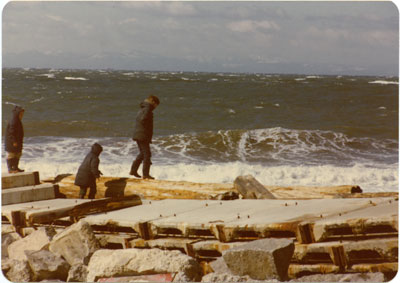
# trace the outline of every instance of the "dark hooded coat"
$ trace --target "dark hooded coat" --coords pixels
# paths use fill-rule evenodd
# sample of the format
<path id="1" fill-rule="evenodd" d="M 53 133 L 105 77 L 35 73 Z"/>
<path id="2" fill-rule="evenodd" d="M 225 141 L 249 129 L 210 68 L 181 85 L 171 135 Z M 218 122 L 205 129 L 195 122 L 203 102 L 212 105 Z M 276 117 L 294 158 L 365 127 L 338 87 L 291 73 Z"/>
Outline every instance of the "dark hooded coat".
<path id="1" fill-rule="evenodd" d="M 24 111 L 24 109 L 23 108 L 19 106 L 15 106 L 12 113 L 12 117 L 8 124 L 7 125 L 5 137 L 5 151 L 10 152 L 17 153 L 22 152 L 23 145 L 24 131 L 22 123 L 19 117 L 20 112 Z M 17 144 L 17 146 L 14 146 L 15 141 Z"/>
<path id="2" fill-rule="evenodd" d="M 137 114 L 135 127 L 132 139 L 136 141 L 146 142 L 150 143 L 152 142 L 153 130 L 153 114 L 154 106 L 151 104 L 145 101 L 140 104 L 140 109 Z"/>
<path id="3" fill-rule="evenodd" d="M 86 156 L 79 168 L 76 176 L 74 184 L 78 186 L 85 187 L 89 187 L 96 186 L 96 178 L 100 177 L 101 173 L 98 168 L 100 161 L 99 156 L 103 149 L 101 145 L 97 143 L 93 144 L 90 152 Z"/>

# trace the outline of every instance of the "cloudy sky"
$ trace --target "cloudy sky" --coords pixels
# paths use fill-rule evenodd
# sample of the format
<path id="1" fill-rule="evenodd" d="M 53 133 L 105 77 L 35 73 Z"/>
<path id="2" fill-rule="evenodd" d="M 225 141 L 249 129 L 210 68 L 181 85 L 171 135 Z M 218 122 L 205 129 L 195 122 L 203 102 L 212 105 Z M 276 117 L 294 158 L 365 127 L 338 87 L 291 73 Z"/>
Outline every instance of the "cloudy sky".
<path id="1" fill-rule="evenodd" d="M 191 1 L 173 2 L 86 2 L 79 1 L 60 2 L 10 2 L 3 8 L 2 21 L 2 67 L 79 68 L 105 68 L 133 70 L 243 72 L 376 75 L 398 75 L 399 17 L 397 6 L 391 2 L 231 2 L 195 2 Z"/>

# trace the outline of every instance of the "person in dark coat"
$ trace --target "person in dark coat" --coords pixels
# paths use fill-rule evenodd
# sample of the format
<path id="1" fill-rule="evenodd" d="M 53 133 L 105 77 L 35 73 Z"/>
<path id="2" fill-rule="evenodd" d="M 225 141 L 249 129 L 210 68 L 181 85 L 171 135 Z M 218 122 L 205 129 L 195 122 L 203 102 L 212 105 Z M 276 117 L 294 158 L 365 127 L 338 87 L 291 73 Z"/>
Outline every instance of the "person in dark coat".
<path id="1" fill-rule="evenodd" d="M 133 162 L 131 167 L 130 174 L 138 178 L 142 177 L 136 172 L 143 161 L 142 174 L 143 172 L 143 179 L 154 179 L 154 177 L 150 176 L 151 156 L 150 143 L 152 143 L 153 129 L 153 110 L 157 108 L 160 103 L 159 99 L 155 96 L 151 95 L 143 101 L 140 105 L 140 109 L 137 114 L 135 127 L 132 139 L 138 144 L 139 153 L 136 158 Z"/>
<path id="2" fill-rule="evenodd" d="M 13 173 L 24 172 L 24 170 L 18 168 L 20 158 L 21 158 L 23 146 L 24 131 L 22 123 L 22 118 L 24 114 L 24 109 L 19 106 L 15 106 L 12 112 L 12 117 L 7 126 L 5 136 L 5 150 L 7 153 L 6 161 L 7 159 L 8 172 Z"/>
<path id="3" fill-rule="evenodd" d="M 90 188 L 88 199 L 94 199 L 97 191 L 96 182 L 96 178 L 99 178 L 102 173 L 98 168 L 100 163 L 99 156 L 103 149 L 101 145 L 97 143 L 94 143 L 91 148 L 91 151 L 87 154 L 79 168 L 76 176 L 74 184 L 80 187 L 79 198 L 84 198 L 86 194 L 88 188 Z"/>

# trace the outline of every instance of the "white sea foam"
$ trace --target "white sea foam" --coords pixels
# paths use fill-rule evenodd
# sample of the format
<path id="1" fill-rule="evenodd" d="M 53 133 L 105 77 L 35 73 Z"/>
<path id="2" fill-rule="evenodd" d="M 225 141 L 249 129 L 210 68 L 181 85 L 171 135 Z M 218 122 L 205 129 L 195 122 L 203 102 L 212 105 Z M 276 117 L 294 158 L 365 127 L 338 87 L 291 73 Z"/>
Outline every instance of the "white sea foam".
<path id="1" fill-rule="evenodd" d="M 85 81 L 89 79 L 82 77 L 64 77 L 65 80 L 81 80 Z"/>
<path id="2" fill-rule="evenodd" d="M 50 79 L 51 79 L 55 78 L 55 74 L 51 73 L 52 74 L 41 74 L 36 76 L 41 76 L 46 77 Z"/>
<path id="3" fill-rule="evenodd" d="M 306 78 L 296 78 L 295 81 L 302 81 L 306 80 Z"/>
<path id="4" fill-rule="evenodd" d="M 41 97 L 36 99 L 35 99 L 31 101 L 30 102 L 30 103 L 34 103 L 42 101 L 44 98 L 45 97 Z"/>
<path id="5" fill-rule="evenodd" d="M 351 167 L 339 167 L 330 165 L 318 166 L 274 166 L 254 165 L 241 162 L 217 163 L 206 165 L 177 163 L 169 165 L 163 165 L 153 161 L 151 172 L 157 179 L 168 180 L 200 182 L 205 183 L 211 182 L 222 183 L 232 183 L 237 176 L 251 174 L 261 183 L 266 185 L 289 186 L 324 186 L 347 185 L 359 185 L 366 192 L 370 192 L 397 191 L 399 183 L 398 176 L 398 166 L 395 165 L 384 168 L 374 168 L 361 165 L 355 165 Z M 81 160 L 72 161 L 58 162 L 50 158 L 45 160 L 40 159 L 27 161 L 22 158 L 19 166 L 29 171 L 39 171 L 42 179 L 54 177 L 60 174 L 76 174 L 78 168 Z M 101 162 L 99 167 L 105 176 L 124 177 L 129 177 L 128 173 L 133 156 L 129 156 L 117 163 L 108 161 L 102 154 L 100 157 Z M 3 158 L 3 168 L 6 168 L 5 162 Z"/>
<path id="6" fill-rule="evenodd" d="M 306 76 L 307 79 L 312 79 L 323 78 L 321 76 L 309 75 L 311 76 Z"/>
<path id="7" fill-rule="evenodd" d="M 369 82 L 371 84 L 381 84 L 385 85 L 390 84 L 397 84 L 398 86 L 399 82 L 397 81 L 390 81 L 380 80 L 377 80 Z"/>

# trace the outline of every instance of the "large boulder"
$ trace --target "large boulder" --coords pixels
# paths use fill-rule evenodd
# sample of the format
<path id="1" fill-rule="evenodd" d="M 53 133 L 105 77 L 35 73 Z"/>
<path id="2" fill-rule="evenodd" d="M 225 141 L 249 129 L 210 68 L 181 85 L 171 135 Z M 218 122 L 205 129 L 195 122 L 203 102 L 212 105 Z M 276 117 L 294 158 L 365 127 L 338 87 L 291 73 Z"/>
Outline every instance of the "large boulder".
<path id="1" fill-rule="evenodd" d="M 50 243 L 49 248 L 50 251 L 63 257 L 64 257 L 71 266 L 78 264 L 82 264 L 87 265 L 88 262 L 93 253 L 100 248 L 100 245 L 92 230 L 91 226 L 84 220 L 80 220 L 79 222 L 72 225 L 63 231 L 56 235 Z"/>
<path id="2" fill-rule="evenodd" d="M 67 282 L 86 282 L 87 274 L 88 274 L 88 270 L 86 265 L 79 264 L 75 264 L 77 265 L 72 266 L 69 271 L 68 274 Z"/>
<path id="3" fill-rule="evenodd" d="M 31 269 L 27 260 L 12 260 L 11 268 L 8 271 L 5 275 L 7 279 L 11 281 L 12 282 L 27 282 L 32 281 L 33 275 L 33 273 Z"/>
<path id="4" fill-rule="evenodd" d="M 8 246 L 12 243 L 18 240 L 22 239 L 20 235 L 19 234 L 15 232 L 10 232 L 12 233 L 6 233 L 1 235 L 1 258 L 3 259 L 7 257 L 8 257 Z"/>
<path id="5" fill-rule="evenodd" d="M 39 281 L 47 279 L 59 279 L 65 281 L 67 277 L 70 266 L 64 259 L 59 256 L 54 254 L 49 251 L 45 250 L 38 251 L 27 251 L 26 253 L 27 259 L 33 273 L 33 281 Z"/>
<path id="6" fill-rule="evenodd" d="M 29 251 L 48 250 L 49 244 L 56 232 L 53 227 L 42 227 L 40 228 L 24 238 L 13 242 L 8 246 L 8 254 L 11 259 L 20 260 L 27 260 L 25 253 L 25 251 L 31 250 Z"/>
<path id="7" fill-rule="evenodd" d="M 130 276 L 182 272 L 192 281 L 200 281 L 202 271 L 198 262 L 194 259 L 187 255 L 175 250 L 171 251 L 156 249 L 133 249 L 109 250 L 99 250 L 94 253 L 90 260 L 88 267 L 88 271 L 87 282 L 93 282 L 102 277 L 111 277 Z"/>
<path id="8" fill-rule="evenodd" d="M 252 279 L 265 280 L 277 279 L 281 281 L 284 281 L 288 279 L 288 269 L 290 261 L 294 252 L 294 244 L 292 240 L 286 239 L 261 239 L 244 244 L 230 249 L 223 252 L 223 257 L 226 264 L 232 274 L 242 276 L 249 275 Z"/>

